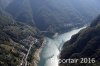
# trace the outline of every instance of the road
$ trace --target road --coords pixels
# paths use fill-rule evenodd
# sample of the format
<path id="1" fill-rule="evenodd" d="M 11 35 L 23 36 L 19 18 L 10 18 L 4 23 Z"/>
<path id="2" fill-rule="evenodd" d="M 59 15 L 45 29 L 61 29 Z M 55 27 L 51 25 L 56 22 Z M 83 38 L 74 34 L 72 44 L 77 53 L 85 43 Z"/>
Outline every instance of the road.
<path id="1" fill-rule="evenodd" d="M 30 46 L 26 55 L 24 55 L 22 60 L 19 66 L 27 66 L 27 59 L 31 50 L 31 49 L 33 45 L 34 44 L 38 41 L 37 40 L 36 38 L 35 40 L 31 42 Z"/>

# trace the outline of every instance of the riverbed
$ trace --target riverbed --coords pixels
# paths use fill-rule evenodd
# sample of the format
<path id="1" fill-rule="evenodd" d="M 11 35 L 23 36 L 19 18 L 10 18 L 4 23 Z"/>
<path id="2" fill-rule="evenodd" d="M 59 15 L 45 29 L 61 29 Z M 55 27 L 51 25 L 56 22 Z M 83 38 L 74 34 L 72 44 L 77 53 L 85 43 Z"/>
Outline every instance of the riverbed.
<path id="1" fill-rule="evenodd" d="M 58 66 L 58 61 L 59 57 L 58 57 L 60 52 L 63 45 L 66 41 L 70 40 L 71 36 L 79 32 L 80 30 L 86 28 L 84 27 L 78 29 L 74 29 L 70 31 L 63 34 L 58 35 L 55 37 L 51 39 L 52 38 L 45 37 L 44 47 L 43 47 L 41 52 L 40 55 L 40 60 L 38 66 Z"/>

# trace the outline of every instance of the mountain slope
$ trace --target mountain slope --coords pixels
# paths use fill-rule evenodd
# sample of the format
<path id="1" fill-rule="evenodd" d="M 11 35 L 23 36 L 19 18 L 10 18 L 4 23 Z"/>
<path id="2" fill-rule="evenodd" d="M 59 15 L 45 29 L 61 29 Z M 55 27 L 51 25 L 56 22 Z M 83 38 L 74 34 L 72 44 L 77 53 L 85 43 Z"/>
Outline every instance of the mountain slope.
<path id="1" fill-rule="evenodd" d="M 27 62 L 29 66 L 34 65 L 34 63 L 32 62 L 38 61 L 35 55 L 36 51 L 36 50 L 40 48 L 42 44 L 41 37 L 38 37 L 37 35 L 38 33 L 36 32 L 38 32 L 36 28 L 34 26 L 32 27 L 23 23 L 19 22 L 15 20 L 9 15 L 4 11 L 0 9 L 0 66 L 17 66 L 19 65 L 26 64 L 26 62 Z M 23 62 L 24 59 L 22 58 L 26 58 L 27 59 Z M 29 48 L 31 48 L 30 50 L 29 52 Z M 37 39 L 37 43 L 36 41 Z"/>
<path id="2" fill-rule="evenodd" d="M 68 65 L 69 66 L 74 66 L 72 65 L 77 66 L 81 66 L 79 65 L 84 66 L 99 66 L 100 62 L 100 16 L 97 16 L 99 17 L 95 19 L 90 26 L 82 30 L 77 34 L 73 36 L 72 37 L 69 41 L 65 43 L 61 52 L 60 58 L 62 59 L 75 58 L 80 58 L 78 59 L 83 58 L 95 58 L 96 62 L 95 64 L 88 64 L 90 63 L 84 64 L 79 64 L 81 63 L 77 64 L 79 63 L 75 64 L 67 64 L 61 63 L 60 66 L 64 66 Z"/>

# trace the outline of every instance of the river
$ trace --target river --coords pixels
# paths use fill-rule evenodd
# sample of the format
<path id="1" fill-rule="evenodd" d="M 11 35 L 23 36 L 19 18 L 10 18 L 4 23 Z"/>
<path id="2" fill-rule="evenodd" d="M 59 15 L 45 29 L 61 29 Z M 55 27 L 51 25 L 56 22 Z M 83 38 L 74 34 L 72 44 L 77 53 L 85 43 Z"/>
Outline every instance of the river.
<path id="1" fill-rule="evenodd" d="M 86 27 L 82 27 L 82 28 L 72 30 L 72 31 L 67 32 L 63 34 L 58 35 L 52 39 L 47 37 L 45 37 L 44 46 L 42 49 L 41 53 L 40 54 L 40 60 L 38 66 L 58 66 L 58 57 L 61 49 L 63 45 L 66 41 L 70 40 L 71 36 L 77 33 L 82 29 Z"/>

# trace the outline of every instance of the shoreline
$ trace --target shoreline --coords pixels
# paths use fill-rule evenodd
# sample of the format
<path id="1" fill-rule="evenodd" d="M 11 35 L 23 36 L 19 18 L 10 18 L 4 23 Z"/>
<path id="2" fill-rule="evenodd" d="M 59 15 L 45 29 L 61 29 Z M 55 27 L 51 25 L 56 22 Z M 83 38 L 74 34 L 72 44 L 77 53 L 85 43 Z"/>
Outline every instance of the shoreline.
<path id="1" fill-rule="evenodd" d="M 43 42 L 41 47 L 38 49 L 36 49 L 34 56 L 34 64 L 33 62 L 34 65 L 32 66 L 39 66 L 40 56 L 42 50 L 44 46 L 44 43 L 45 41 L 43 37 Z"/>

